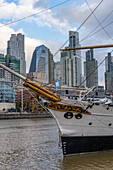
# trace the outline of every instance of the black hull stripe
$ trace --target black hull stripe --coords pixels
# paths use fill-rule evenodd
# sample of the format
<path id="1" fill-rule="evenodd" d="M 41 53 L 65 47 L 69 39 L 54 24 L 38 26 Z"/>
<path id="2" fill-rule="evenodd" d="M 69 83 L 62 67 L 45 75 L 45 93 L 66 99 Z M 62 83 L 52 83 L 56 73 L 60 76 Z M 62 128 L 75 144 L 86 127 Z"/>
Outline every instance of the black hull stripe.
<path id="1" fill-rule="evenodd" d="M 62 136 L 61 138 L 62 142 L 62 146 L 63 152 L 64 155 L 75 154 L 85 153 L 90 152 L 102 151 L 113 150 L 113 136 L 94 136 L 72 137 L 66 137 Z"/>

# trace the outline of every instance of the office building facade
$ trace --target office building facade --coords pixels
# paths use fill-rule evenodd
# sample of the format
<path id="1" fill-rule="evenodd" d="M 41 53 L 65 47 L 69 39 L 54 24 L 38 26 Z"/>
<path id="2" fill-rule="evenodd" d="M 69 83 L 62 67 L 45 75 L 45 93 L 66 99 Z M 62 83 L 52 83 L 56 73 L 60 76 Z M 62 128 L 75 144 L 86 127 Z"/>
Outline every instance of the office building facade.
<path id="1" fill-rule="evenodd" d="M 5 70 L 1 68 L 0 69 L 0 105 L 1 109 L 0 110 L 4 109 L 3 108 L 7 109 L 12 107 L 15 108 L 16 94 L 15 89 L 11 88 L 17 83 L 18 83 L 19 79 Z M 5 58 L 3 54 L 0 54 L 0 62 L 10 68 L 19 73 L 20 73 L 20 60 L 13 56 L 6 55 Z"/>
<path id="2" fill-rule="evenodd" d="M 15 103 L 16 97 L 15 93 L 16 95 L 16 93 L 14 89 L 12 89 L 12 88 L 14 84 L 15 83 L 13 83 L 9 81 L 3 80 L 1 81 L 0 82 L 0 103 Z M 15 107 L 15 104 L 14 105 Z"/>
<path id="3" fill-rule="evenodd" d="M 105 57 L 105 90 L 108 92 L 113 92 L 113 56 L 111 56 L 111 53 L 107 53 L 109 54 Z"/>
<path id="4" fill-rule="evenodd" d="M 11 56 L 15 56 L 16 58 L 20 60 L 20 74 L 24 75 L 25 77 L 26 73 L 26 63 L 25 58 L 24 43 L 24 35 L 23 35 L 20 33 L 19 32 L 16 36 L 16 34 L 12 34 L 10 39 L 7 44 L 7 55 Z"/>
<path id="5" fill-rule="evenodd" d="M 86 52 L 86 62 L 84 62 L 84 75 L 86 78 L 86 87 L 90 88 L 91 87 L 96 86 L 94 87 L 98 88 L 98 61 L 94 59 L 93 49 L 89 50 Z"/>
<path id="6" fill-rule="evenodd" d="M 0 67 L 0 80 L 4 79 L 5 77 L 5 70 Z M 3 54 L 0 54 L 0 63 L 6 65 L 6 63 L 5 58 Z"/>
<path id="7" fill-rule="evenodd" d="M 61 52 L 61 74 L 62 82 L 64 85 L 71 86 L 79 86 L 81 83 L 82 68 L 81 63 L 81 54 L 80 50 L 73 50 L 71 51 L 67 51 Z M 71 48 L 80 47 L 79 40 L 79 33 L 75 31 L 69 31 L 69 46 L 65 48 L 68 48 L 66 49 Z"/>
<path id="8" fill-rule="evenodd" d="M 57 80 L 61 79 L 61 64 L 58 60 L 58 62 L 55 62 L 54 65 L 54 80 L 56 80 L 59 79 Z"/>
<path id="9" fill-rule="evenodd" d="M 27 76 L 30 78 L 36 79 L 41 82 L 43 83 L 47 83 L 53 80 L 54 80 L 54 65 L 53 56 L 50 51 L 46 46 L 42 45 L 37 47 L 36 47 L 33 53 L 33 54 L 30 66 L 29 72 Z"/>

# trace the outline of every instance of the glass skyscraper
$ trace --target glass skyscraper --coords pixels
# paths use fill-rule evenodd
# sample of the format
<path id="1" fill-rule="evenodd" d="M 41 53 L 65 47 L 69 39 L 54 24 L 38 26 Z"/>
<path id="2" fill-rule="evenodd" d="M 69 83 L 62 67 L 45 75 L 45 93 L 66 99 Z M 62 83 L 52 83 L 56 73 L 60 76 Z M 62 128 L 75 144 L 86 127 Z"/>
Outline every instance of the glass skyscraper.
<path id="1" fill-rule="evenodd" d="M 19 73 L 20 73 L 20 60 L 13 56 L 7 55 L 6 55 L 5 59 L 6 57 L 6 66 Z M 19 78 L 18 78 L 12 74 L 10 74 L 11 76 L 11 81 L 17 81 L 14 83 L 19 83 Z"/>
<path id="2" fill-rule="evenodd" d="M 17 83 L 19 80 L 19 79 L 5 70 L 1 68 L 0 69 L 0 103 L 15 103 L 16 94 L 14 89 L 12 89 L 12 88 L 16 82 Z M 20 73 L 20 60 L 13 56 L 6 55 L 5 58 L 3 54 L 0 54 L 0 62 L 13 70 L 19 73 Z"/>
<path id="3" fill-rule="evenodd" d="M 33 54 L 30 66 L 28 77 L 30 78 L 34 78 L 40 81 L 41 82 L 45 82 L 47 83 L 53 80 L 54 78 L 54 65 L 53 56 L 50 51 L 46 46 L 42 45 L 37 47 L 36 47 L 33 53 Z"/>
<path id="4" fill-rule="evenodd" d="M 5 77 L 5 70 L 0 67 L 0 79 L 6 78 Z M 3 54 L 0 54 L 0 63 L 4 64 L 5 66 L 6 64 L 5 59 Z"/>
<path id="5" fill-rule="evenodd" d="M 0 81 L 0 103 L 15 103 L 16 95 L 14 94 L 16 94 L 14 89 L 12 89 L 13 85 L 13 83 L 11 82 L 5 81 L 7 80 L 4 80 Z"/>

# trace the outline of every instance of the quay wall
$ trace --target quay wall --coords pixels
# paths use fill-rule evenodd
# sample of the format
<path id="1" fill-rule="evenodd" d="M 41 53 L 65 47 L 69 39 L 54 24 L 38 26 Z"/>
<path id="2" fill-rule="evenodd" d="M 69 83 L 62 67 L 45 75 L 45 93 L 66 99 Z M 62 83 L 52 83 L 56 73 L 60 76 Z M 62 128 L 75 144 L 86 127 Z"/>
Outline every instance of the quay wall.
<path id="1" fill-rule="evenodd" d="M 52 116 L 48 113 L 0 113 L 0 120 L 3 119 L 26 119 L 31 118 L 29 119 L 36 118 L 52 118 Z"/>

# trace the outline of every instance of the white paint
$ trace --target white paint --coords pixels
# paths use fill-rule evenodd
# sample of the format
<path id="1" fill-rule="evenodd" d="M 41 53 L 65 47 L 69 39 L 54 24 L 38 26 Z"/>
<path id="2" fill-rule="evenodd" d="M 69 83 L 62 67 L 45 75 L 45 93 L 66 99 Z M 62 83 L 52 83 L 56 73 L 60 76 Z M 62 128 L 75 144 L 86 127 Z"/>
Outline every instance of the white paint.
<path id="1" fill-rule="evenodd" d="M 82 118 L 80 119 L 76 119 L 75 116 L 78 113 L 73 113 L 73 118 L 69 119 L 66 119 L 64 116 L 64 114 L 67 112 L 63 112 L 55 110 L 49 109 L 50 110 L 58 125 L 61 137 L 62 136 L 106 136 L 113 135 L 113 106 L 109 106 L 105 104 L 101 104 L 101 103 L 98 105 L 93 105 L 91 109 L 90 107 L 87 111 L 88 111 L 92 114 L 90 115 L 86 114 L 82 114 Z M 83 104 L 84 103 L 80 102 L 84 109 L 86 108 L 88 104 L 87 102 Z M 70 99 L 67 100 L 68 104 L 70 104 L 72 100 L 68 100 Z M 93 125 L 89 125 L 90 121 L 92 124 Z M 111 124 L 111 126 L 108 125 Z"/>

